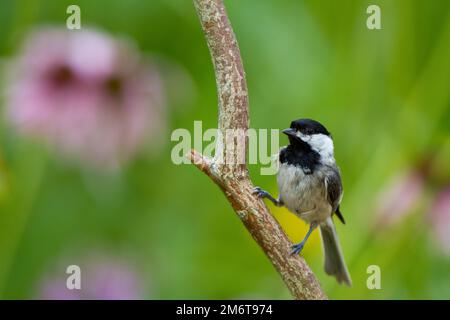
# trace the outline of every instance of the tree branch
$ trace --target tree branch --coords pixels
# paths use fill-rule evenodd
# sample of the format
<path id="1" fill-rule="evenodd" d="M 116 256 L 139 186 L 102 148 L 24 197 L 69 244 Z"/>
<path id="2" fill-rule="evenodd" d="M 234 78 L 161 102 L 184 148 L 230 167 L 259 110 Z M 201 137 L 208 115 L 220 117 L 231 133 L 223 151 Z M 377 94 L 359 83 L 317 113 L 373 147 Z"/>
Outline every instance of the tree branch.
<path id="1" fill-rule="evenodd" d="M 218 92 L 219 108 L 219 136 L 216 146 L 216 153 L 213 159 L 205 157 L 193 149 L 188 157 L 197 167 L 211 178 L 222 190 L 240 219 L 274 266 L 281 276 L 294 298 L 299 299 L 327 299 L 318 281 L 302 257 L 290 255 L 291 243 L 277 222 L 268 210 L 264 203 L 252 193 L 254 188 L 249 176 L 247 167 L 245 163 L 245 155 L 247 151 L 247 138 L 243 138 L 241 145 L 244 150 L 244 161 L 229 162 L 224 159 L 237 159 L 239 149 L 235 147 L 234 141 L 230 144 L 226 133 L 228 129 L 246 131 L 249 127 L 249 112 L 247 86 L 239 48 L 223 4 L 223 0 L 193 0 L 204 32 L 213 61 Z"/>

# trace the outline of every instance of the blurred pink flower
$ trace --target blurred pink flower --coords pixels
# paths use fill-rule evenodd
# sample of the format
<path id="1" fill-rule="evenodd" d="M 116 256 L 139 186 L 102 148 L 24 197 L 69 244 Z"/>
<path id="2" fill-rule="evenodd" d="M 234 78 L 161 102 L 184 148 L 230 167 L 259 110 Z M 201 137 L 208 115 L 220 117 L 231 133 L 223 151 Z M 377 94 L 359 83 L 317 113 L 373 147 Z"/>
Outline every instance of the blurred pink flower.
<path id="1" fill-rule="evenodd" d="M 377 211 L 377 226 L 388 226 L 394 224 L 403 218 L 414 209 L 415 205 L 417 205 L 421 198 L 425 185 L 424 175 L 420 171 L 412 170 L 393 179 L 389 185 L 383 190 L 377 198 L 376 213 Z"/>
<path id="2" fill-rule="evenodd" d="M 47 277 L 40 283 L 38 298 L 47 300 L 120 300 L 143 299 L 142 279 L 140 279 L 131 264 L 109 257 L 100 258 L 92 256 L 88 259 L 85 259 L 78 265 L 81 270 L 81 289 L 68 289 L 66 285 L 67 279 L 70 275 L 64 273 L 67 266 L 60 267 L 57 276 Z"/>
<path id="3" fill-rule="evenodd" d="M 22 52 L 13 64 L 11 69 L 12 73 L 7 90 L 7 107 L 9 120 L 22 134 L 40 139 L 68 155 L 73 156 L 96 167 L 116 167 L 136 153 L 147 135 L 155 135 L 163 127 L 162 90 L 157 72 L 148 64 L 143 62 L 142 58 L 132 44 L 97 31 L 69 31 L 64 29 L 44 28 L 33 33 L 25 43 Z"/>
<path id="4" fill-rule="evenodd" d="M 445 254 L 450 255 L 450 186 L 448 186 L 441 190 L 436 197 L 430 209 L 429 216 L 432 226 L 434 233 L 435 238 Z"/>

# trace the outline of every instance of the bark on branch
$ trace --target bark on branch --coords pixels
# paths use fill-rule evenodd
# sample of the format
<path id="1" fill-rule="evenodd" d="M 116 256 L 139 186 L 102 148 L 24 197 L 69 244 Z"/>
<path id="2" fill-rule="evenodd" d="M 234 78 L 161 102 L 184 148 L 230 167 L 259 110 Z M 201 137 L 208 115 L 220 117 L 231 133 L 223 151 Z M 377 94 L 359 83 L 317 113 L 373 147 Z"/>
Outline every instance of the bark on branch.
<path id="1" fill-rule="evenodd" d="M 265 204 L 252 193 L 254 187 L 249 177 L 248 170 L 244 160 L 244 164 L 230 164 L 223 160 L 228 158 L 237 159 L 237 149 L 224 142 L 226 137 L 225 132 L 229 129 L 242 129 L 245 133 L 249 126 L 249 113 L 247 88 L 243 66 L 238 45 L 223 4 L 223 0 L 193 0 L 198 15 L 205 35 L 212 58 L 215 72 L 219 104 L 219 116 L 218 125 L 221 135 L 217 142 L 216 154 L 213 159 L 206 157 L 194 150 L 188 155 L 189 159 L 202 171 L 208 175 L 222 190 L 240 219 L 279 273 L 294 298 L 299 299 L 327 299 L 318 281 L 302 257 L 290 255 L 291 243 L 277 222 L 270 213 Z M 247 142 L 245 138 L 242 145 L 246 154 L 247 148 Z"/>

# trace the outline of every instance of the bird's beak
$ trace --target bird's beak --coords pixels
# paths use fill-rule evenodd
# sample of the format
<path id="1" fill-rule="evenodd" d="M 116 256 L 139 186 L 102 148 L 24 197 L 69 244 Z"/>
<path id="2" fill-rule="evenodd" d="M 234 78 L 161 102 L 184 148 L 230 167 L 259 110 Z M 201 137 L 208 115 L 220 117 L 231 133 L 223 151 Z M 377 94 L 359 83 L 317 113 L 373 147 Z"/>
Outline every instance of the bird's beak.
<path id="1" fill-rule="evenodd" d="M 292 128 L 286 128 L 288 129 L 284 129 L 282 132 L 287 135 L 289 136 L 296 137 L 296 130 Z"/>

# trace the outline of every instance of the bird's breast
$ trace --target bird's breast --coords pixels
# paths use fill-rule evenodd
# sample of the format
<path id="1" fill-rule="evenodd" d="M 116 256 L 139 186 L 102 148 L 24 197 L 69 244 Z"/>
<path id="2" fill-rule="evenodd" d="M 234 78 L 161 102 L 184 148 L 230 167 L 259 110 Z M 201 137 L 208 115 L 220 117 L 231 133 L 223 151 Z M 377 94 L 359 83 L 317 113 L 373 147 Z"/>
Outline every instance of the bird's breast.
<path id="1" fill-rule="evenodd" d="M 285 164 L 281 164 L 279 168 L 277 179 L 280 197 L 286 208 L 307 222 L 315 221 L 320 222 L 324 220 L 331 215 L 331 207 L 327 200 L 323 174 L 319 170 L 311 174 L 305 174 L 301 167 Z"/>

